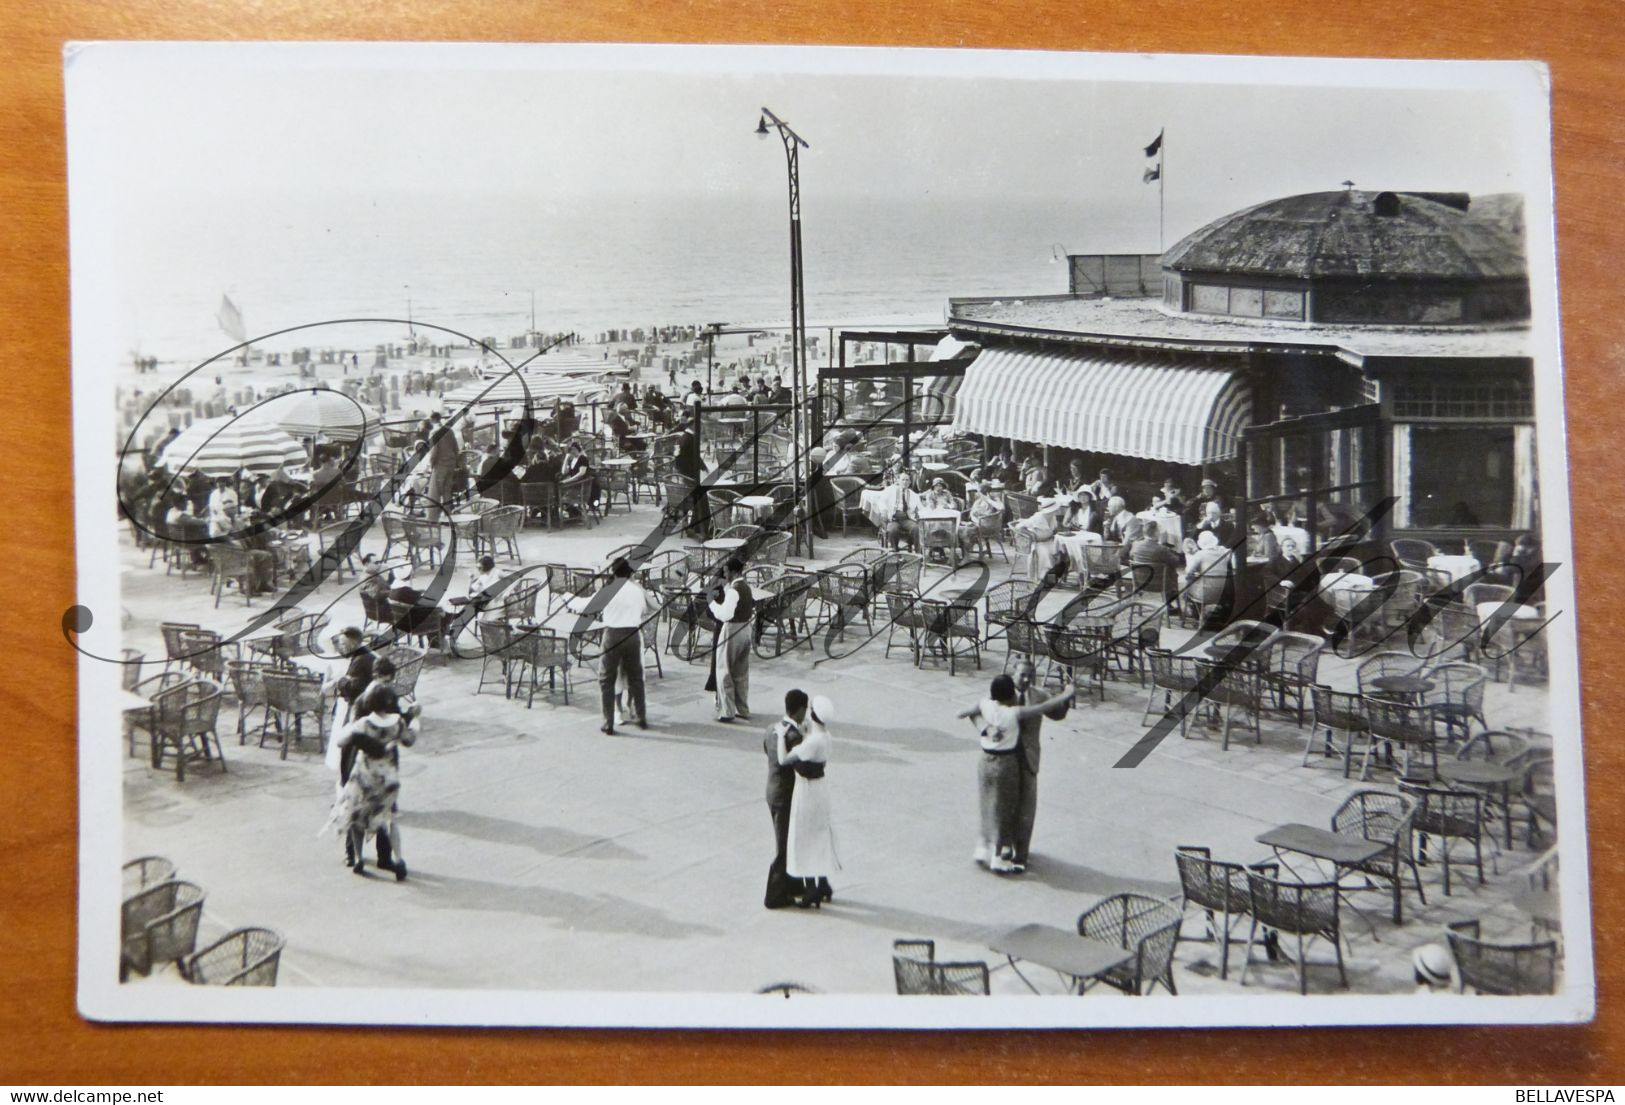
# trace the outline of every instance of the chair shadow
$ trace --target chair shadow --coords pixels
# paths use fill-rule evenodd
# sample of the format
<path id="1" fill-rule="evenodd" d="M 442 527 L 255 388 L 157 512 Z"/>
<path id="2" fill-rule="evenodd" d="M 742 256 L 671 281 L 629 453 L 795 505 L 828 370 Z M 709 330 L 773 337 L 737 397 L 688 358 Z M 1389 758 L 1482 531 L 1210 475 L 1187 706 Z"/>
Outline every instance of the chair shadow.
<path id="1" fill-rule="evenodd" d="M 1117 893 L 1138 893 L 1164 898 L 1176 896 L 1181 890 L 1179 881 L 1137 878 L 1103 872 L 1083 865 L 1069 862 L 1035 851 L 1023 879 L 1030 881 L 1036 881 L 1055 889 L 1103 898 Z"/>
<path id="2" fill-rule="evenodd" d="M 525 847 L 545 856 L 598 860 L 642 860 L 644 856 L 611 840 L 555 826 L 537 825 L 460 810 L 441 809 L 437 810 L 413 810 L 399 815 L 403 826 L 415 830 L 436 831 L 492 843 Z"/>

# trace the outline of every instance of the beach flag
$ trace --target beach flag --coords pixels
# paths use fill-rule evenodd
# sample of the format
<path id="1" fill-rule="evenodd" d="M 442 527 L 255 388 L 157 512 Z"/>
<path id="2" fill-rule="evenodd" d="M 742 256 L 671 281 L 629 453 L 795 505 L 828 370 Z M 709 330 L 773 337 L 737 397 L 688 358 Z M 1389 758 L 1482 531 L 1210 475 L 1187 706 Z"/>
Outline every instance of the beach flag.
<path id="1" fill-rule="evenodd" d="M 1160 179 L 1160 165 L 1146 169 L 1143 174 L 1142 179 L 1143 183 L 1149 183 Z"/>
<path id="2" fill-rule="evenodd" d="M 247 335 L 240 309 L 223 293 L 221 304 L 217 310 L 217 321 L 223 332 L 237 342 L 247 342 Z"/>
<path id="3" fill-rule="evenodd" d="M 1145 156 L 1149 158 L 1157 156 L 1161 149 L 1163 138 L 1163 131 L 1159 129 L 1159 133 L 1153 141 L 1144 150 Z"/>

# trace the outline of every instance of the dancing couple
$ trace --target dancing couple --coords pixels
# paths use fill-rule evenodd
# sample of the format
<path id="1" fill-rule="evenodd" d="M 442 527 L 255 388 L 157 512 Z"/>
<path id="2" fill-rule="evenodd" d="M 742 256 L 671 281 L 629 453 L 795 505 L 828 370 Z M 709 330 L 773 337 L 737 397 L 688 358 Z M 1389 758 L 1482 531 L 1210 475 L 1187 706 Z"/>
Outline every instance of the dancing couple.
<path id="1" fill-rule="evenodd" d="M 820 907 L 834 897 L 829 875 L 839 868 L 831 822 L 830 800 L 824 776 L 832 742 L 826 725 L 833 720 L 833 705 L 826 696 L 811 699 L 798 688 L 786 692 L 784 717 L 767 733 L 763 746 L 769 765 L 767 800 L 775 834 L 776 854 L 769 873 L 764 904 L 769 910 L 793 905 L 803 909 Z"/>

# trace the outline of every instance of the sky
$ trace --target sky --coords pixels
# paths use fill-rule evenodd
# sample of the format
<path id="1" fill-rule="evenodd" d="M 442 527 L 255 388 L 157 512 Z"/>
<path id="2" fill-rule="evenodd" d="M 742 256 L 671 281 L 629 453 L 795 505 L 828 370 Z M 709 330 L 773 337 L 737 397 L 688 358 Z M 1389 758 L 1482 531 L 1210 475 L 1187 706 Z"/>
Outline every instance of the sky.
<path id="1" fill-rule="evenodd" d="M 1503 100 L 1492 92 L 1264 84 L 1261 62 L 1214 72 L 1187 58 L 1135 69 L 1125 57 L 1103 67 L 1097 55 L 1036 54 L 992 67 L 998 76 L 969 76 L 978 63 L 1013 55 L 941 51 L 738 52 L 721 54 L 634 53 L 631 68 L 612 69 L 604 52 L 396 48 L 154 47 L 103 64 L 106 143 L 129 186 L 174 195 L 197 191 L 441 190 L 571 197 L 617 195 L 656 203 L 699 192 L 744 198 L 783 193 L 784 164 L 777 140 L 754 137 L 758 105 L 769 106 L 811 142 L 800 164 L 804 190 L 840 198 L 930 197 L 947 201 L 1074 197 L 1106 204 L 1154 202 L 1155 185 L 1142 184 L 1144 146 L 1163 130 L 1169 221 L 1210 218 L 1268 197 L 1337 187 L 1348 178 L 1363 188 L 1501 191 L 1517 188 L 1519 136 Z M 1370 78 L 1356 69 L 1322 65 L 1296 71 L 1320 79 Z M 939 75 L 879 76 L 876 66 L 931 69 Z"/>

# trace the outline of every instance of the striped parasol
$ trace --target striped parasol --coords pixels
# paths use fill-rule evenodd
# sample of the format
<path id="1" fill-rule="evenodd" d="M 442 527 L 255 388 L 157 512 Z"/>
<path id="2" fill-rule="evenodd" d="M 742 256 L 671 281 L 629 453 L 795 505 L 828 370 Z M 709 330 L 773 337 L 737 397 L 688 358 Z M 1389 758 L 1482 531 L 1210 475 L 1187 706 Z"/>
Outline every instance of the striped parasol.
<path id="1" fill-rule="evenodd" d="M 270 400 L 255 409 L 251 416 L 257 422 L 274 425 L 297 438 L 324 436 L 332 441 L 352 442 L 376 430 L 382 421 L 377 413 L 341 392 L 328 389 L 313 388 L 296 392 Z"/>
<path id="2" fill-rule="evenodd" d="M 231 475 L 241 468 L 256 472 L 270 472 L 283 465 L 292 467 L 307 464 L 308 458 L 302 446 L 279 427 L 250 419 L 225 416 L 197 421 L 182 431 L 165 449 L 157 463 L 173 471 L 199 470 L 210 476 Z"/>
<path id="3" fill-rule="evenodd" d="M 510 375 L 497 380 L 481 380 L 466 384 L 447 394 L 443 400 L 443 410 L 449 413 L 471 404 L 480 408 L 499 407 L 517 409 L 525 404 L 527 393 L 532 407 L 547 405 L 560 398 L 575 399 L 584 392 L 597 390 L 597 386 L 586 381 L 562 376 L 525 374 L 523 379 Z"/>

